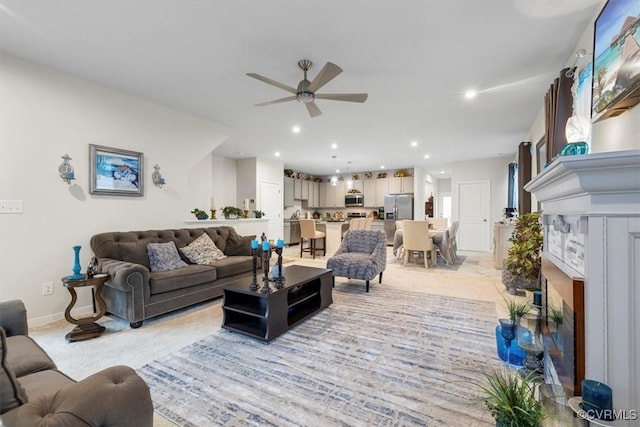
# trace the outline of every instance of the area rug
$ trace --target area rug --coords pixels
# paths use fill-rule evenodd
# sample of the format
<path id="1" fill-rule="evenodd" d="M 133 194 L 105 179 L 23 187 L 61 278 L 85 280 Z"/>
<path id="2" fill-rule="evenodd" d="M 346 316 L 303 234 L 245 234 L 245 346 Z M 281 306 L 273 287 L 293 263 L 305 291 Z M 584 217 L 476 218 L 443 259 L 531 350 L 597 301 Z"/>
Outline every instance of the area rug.
<path id="1" fill-rule="evenodd" d="M 445 269 L 443 270 L 457 271 L 462 265 L 465 261 L 467 257 L 464 255 L 458 255 L 456 262 L 449 264 L 440 256 L 436 256 L 436 264 L 430 263 L 428 268 Z M 423 256 L 417 260 L 413 257 L 408 264 L 407 262 L 407 267 L 417 267 L 424 268 Z M 404 258 L 398 258 L 392 255 L 388 256 L 387 263 L 397 264 L 404 265 Z"/>
<path id="2" fill-rule="evenodd" d="M 472 400 L 479 393 L 473 384 L 482 380 L 482 372 L 498 365 L 493 334 L 496 322 L 494 303 L 373 287 L 370 293 L 364 293 L 361 288 L 339 287 L 333 291 L 334 304 L 269 343 L 264 343 L 236 333 L 220 329 L 207 338 L 144 366 L 138 370 L 150 387 L 156 411 L 178 425 L 191 427 L 252 425 L 257 426 L 492 426 L 491 416 Z"/>

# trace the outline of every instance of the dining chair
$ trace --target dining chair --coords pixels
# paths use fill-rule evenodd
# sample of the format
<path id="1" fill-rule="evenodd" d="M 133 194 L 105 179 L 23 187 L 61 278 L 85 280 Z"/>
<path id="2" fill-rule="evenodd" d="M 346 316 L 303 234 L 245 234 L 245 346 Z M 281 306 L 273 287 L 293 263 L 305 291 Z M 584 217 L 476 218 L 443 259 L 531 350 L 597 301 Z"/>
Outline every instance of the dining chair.
<path id="1" fill-rule="evenodd" d="M 459 221 L 454 221 L 451 226 L 449 230 L 449 245 L 450 257 L 454 262 L 458 261 L 457 250 L 457 234 L 459 226 Z"/>
<path id="2" fill-rule="evenodd" d="M 448 219 L 446 218 L 428 218 L 427 221 L 431 224 L 433 229 L 442 230 L 447 229 L 448 227 Z"/>
<path id="3" fill-rule="evenodd" d="M 435 251 L 433 243 L 433 239 L 429 236 L 429 221 L 409 220 L 403 220 L 403 237 L 404 265 L 406 265 L 413 251 L 418 251 L 424 253 L 424 260 L 425 268 L 429 268 L 429 258 L 431 258 L 433 264 L 435 260 Z"/>
<path id="4" fill-rule="evenodd" d="M 314 219 L 299 219 L 301 236 L 300 239 L 300 257 L 302 257 L 304 252 L 310 252 L 315 260 L 316 252 L 318 249 L 322 249 L 323 255 L 326 255 L 326 236 L 325 232 L 319 231 L 316 230 L 316 224 Z M 322 248 L 317 247 L 317 240 L 322 239 Z M 304 246 L 305 239 L 308 243 L 307 249 Z"/>

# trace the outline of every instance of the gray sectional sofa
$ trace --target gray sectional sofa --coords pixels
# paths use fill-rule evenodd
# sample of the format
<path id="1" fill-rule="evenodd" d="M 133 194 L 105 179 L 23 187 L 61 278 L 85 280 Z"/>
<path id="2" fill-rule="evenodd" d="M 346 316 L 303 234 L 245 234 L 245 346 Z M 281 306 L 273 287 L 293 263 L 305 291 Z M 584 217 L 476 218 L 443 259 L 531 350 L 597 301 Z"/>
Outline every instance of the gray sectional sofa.
<path id="1" fill-rule="evenodd" d="M 110 279 L 103 288 L 101 295 L 105 302 L 107 312 L 128 320 L 132 328 L 141 327 L 143 320 L 223 295 L 221 287 L 235 280 L 252 274 L 251 240 L 256 236 L 240 236 L 233 227 L 221 226 L 219 227 L 117 232 L 110 232 L 94 235 L 91 239 L 91 247 L 98 260 L 101 271 L 110 275 Z M 159 243 L 174 242 L 178 249 L 185 247 L 206 233 L 216 245 L 227 257 L 206 265 L 192 264 L 183 256 L 188 265 L 168 271 L 151 272 L 147 247 L 148 243 Z"/>
<path id="2" fill-rule="evenodd" d="M 0 426 L 11 427 L 30 427 L 37 426 L 60 427 L 89 426 L 151 427 L 153 423 L 153 406 L 149 388 L 143 379 L 131 368 L 124 366 L 113 366 L 77 382 L 58 370 L 54 362 L 47 354 L 28 334 L 27 318 L 25 306 L 20 300 L 0 302 Z"/>

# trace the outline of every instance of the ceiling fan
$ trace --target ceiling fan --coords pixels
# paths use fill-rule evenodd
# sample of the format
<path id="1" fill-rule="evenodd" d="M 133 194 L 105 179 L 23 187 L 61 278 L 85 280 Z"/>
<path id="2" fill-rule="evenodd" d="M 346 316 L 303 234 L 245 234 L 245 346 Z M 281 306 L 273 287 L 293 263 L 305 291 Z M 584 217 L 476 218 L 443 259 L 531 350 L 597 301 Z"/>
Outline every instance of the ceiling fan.
<path id="1" fill-rule="evenodd" d="M 310 60 L 303 59 L 298 62 L 298 67 L 304 71 L 304 78 L 299 83 L 296 89 L 292 87 L 265 77 L 255 73 L 247 73 L 247 75 L 254 78 L 285 90 L 295 95 L 271 101 L 256 104 L 255 106 L 263 106 L 296 100 L 305 105 L 311 117 L 319 116 L 322 113 L 315 103 L 315 99 L 321 99 L 364 103 L 368 97 L 368 93 L 336 94 L 316 94 L 316 91 L 338 76 L 343 71 L 340 67 L 328 61 L 317 75 L 314 80 L 310 82 L 307 78 L 307 72 L 313 64 Z"/>

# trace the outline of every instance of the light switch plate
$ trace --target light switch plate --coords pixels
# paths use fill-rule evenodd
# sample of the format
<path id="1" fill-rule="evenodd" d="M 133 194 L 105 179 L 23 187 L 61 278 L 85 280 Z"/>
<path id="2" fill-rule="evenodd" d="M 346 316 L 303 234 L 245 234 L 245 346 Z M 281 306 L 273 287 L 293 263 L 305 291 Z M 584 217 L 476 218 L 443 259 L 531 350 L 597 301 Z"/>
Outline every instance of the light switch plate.
<path id="1" fill-rule="evenodd" d="M 0 214 L 23 214 L 23 200 L 0 200 Z"/>

